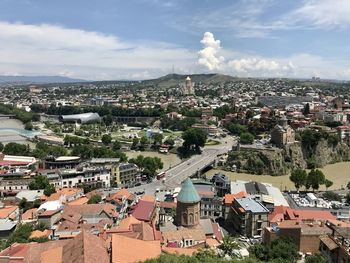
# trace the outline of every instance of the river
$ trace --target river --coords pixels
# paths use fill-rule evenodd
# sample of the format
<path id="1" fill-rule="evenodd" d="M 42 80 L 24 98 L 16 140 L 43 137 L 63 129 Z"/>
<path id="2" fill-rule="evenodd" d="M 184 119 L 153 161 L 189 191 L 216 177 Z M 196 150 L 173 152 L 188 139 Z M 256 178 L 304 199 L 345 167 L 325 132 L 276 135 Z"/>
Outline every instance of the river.
<path id="1" fill-rule="evenodd" d="M 4 144 L 6 144 L 10 142 L 25 143 L 31 145 L 33 144 L 29 142 L 28 142 L 25 137 L 33 137 L 38 134 L 40 134 L 39 132 L 35 131 L 29 131 L 24 129 L 24 126 L 22 122 L 16 119 L 0 118 L 0 141 Z"/>
<path id="2" fill-rule="evenodd" d="M 295 190 L 294 184 L 289 180 L 289 175 L 280 176 L 260 175 L 255 175 L 242 173 L 230 172 L 219 170 L 213 170 L 207 171 L 207 176 L 210 177 L 217 172 L 221 172 L 228 176 L 232 180 L 256 181 L 261 182 L 270 183 L 275 186 L 282 190 Z M 338 162 L 340 163 L 330 164 L 320 169 L 325 175 L 325 177 L 333 182 L 333 185 L 328 190 L 337 190 L 345 187 L 350 180 L 350 162 Z M 319 190 L 325 190 L 325 186 L 321 186 Z"/>

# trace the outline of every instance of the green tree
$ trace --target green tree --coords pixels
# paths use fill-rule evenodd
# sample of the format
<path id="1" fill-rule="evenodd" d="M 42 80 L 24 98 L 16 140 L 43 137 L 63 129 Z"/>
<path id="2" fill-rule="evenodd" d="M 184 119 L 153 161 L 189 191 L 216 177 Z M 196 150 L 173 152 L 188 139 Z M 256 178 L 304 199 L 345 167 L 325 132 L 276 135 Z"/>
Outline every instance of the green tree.
<path id="1" fill-rule="evenodd" d="M 320 185 L 324 184 L 325 182 L 325 177 L 322 171 L 321 171 L 317 169 L 312 169 L 309 173 L 306 180 L 307 181 L 307 185 L 309 185 L 311 186 L 313 190 L 318 190 Z"/>
<path id="2" fill-rule="evenodd" d="M 322 194 L 324 195 L 321 196 L 324 196 L 322 197 L 330 201 L 337 201 L 341 202 L 342 200 L 342 199 L 340 195 L 332 191 L 328 191 Z"/>
<path id="3" fill-rule="evenodd" d="M 305 103 L 307 104 L 304 106 L 303 114 L 306 115 L 310 114 L 310 107 L 309 103 Z"/>
<path id="4" fill-rule="evenodd" d="M 132 149 L 136 149 L 138 145 L 140 140 L 138 139 L 140 138 L 135 138 L 137 137 L 133 138 L 132 143 L 131 149 L 132 147 Z"/>
<path id="5" fill-rule="evenodd" d="M 49 197 L 52 194 L 56 192 L 55 187 L 52 185 L 51 184 L 47 185 L 44 189 L 44 192 L 43 192 L 45 196 Z"/>
<path id="6" fill-rule="evenodd" d="M 348 182 L 347 185 L 347 189 L 350 189 L 350 182 Z"/>
<path id="7" fill-rule="evenodd" d="M 106 126 L 111 126 L 113 123 L 113 116 L 110 114 L 107 115 L 103 117 L 103 121 Z"/>
<path id="8" fill-rule="evenodd" d="M 154 144 L 162 144 L 163 138 L 164 137 L 163 134 L 159 133 L 158 133 L 153 136 Z"/>
<path id="9" fill-rule="evenodd" d="M 122 146 L 120 141 L 119 140 L 115 140 L 113 144 L 113 148 L 111 148 L 115 151 L 116 151 L 120 150 Z"/>
<path id="10" fill-rule="evenodd" d="M 290 179 L 294 184 L 296 189 L 299 191 L 299 188 L 303 186 L 305 183 L 307 176 L 307 172 L 305 170 L 301 169 L 295 169 L 297 170 L 293 170 L 291 174 Z"/>
<path id="11" fill-rule="evenodd" d="M 112 142 L 112 138 L 110 134 L 104 134 L 101 139 L 101 140 L 103 144 L 108 145 Z"/>
<path id="12" fill-rule="evenodd" d="M 325 179 L 324 183 L 326 187 L 327 190 L 329 190 L 327 189 L 333 185 L 333 182 L 331 180 Z"/>
<path id="13" fill-rule="evenodd" d="M 246 132 L 248 131 L 246 126 L 238 124 L 232 123 L 230 123 L 225 126 L 225 127 L 231 134 L 239 136 L 241 133 Z"/>
<path id="14" fill-rule="evenodd" d="M 305 262 L 306 263 L 327 263 L 327 260 L 320 254 L 316 254 L 306 257 Z"/>
<path id="15" fill-rule="evenodd" d="M 6 243 L 6 246 L 9 246 L 16 242 L 19 243 L 27 243 L 29 242 L 29 238 L 33 230 L 33 226 L 29 224 L 21 224 L 19 225 L 18 225 L 14 232 L 11 233 Z"/>
<path id="16" fill-rule="evenodd" d="M 24 128 L 27 130 L 33 130 L 33 126 L 31 122 L 28 122 L 26 123 Z"/>
<path id="17" fill-rule="evenodd" d="M 99 195 L 94 195 L 88 200 L 88 204 L 97 204 L 101 202 L 102 200 L 101 196 Z"/>
<path id="18" fill-rule="evenodd" d="M 252 144 L 254 141 L 254 135 L 248 132 L 244 132 L 240 134 L 240 143 L 245 144 Z"/>
<path id="19" fill-rule="evenodd" d="M 350 192 L 348 192 L 346 196 L 346 198 L 345 198 L 347 203 L 350 204 Z"/>
<path id="20" fill-rule="evenodd" d="M 270 248 L 269 257 L 271 260 L 276 259 L 282 259 L 287 261 L 288 262 L 295 262 L 298 256 L 298 251 L 296 246 L 290 238 L 277 238 L 271 242 Z"/>
<path id="21" fill-rule="evenodd" d="M 166 144 L 170 146 L 171 147 L 173 147 L 175 143 L 174 139 L 168 137 L 164 142 L 164 144 Z"/>
<path id="22" fill-rule="evenodd" d="M 217 247 L 220 249 L 224 252 L 225 255 L 234 256 L 233 250 L 239 249 L 240 247 L 237 241 L 232 236 L 226 235 L 224 238 L 223 243 L 222 243 Z"/>
<path id="23" fill-rule="evenodd" d="M 204 147 L 205 144 L 207 139 L 207 133 L 204 131 L 200 129 L 194 128 L 190 128 L 183 133 L 182 137 L 184 141 L 183 146 L 184 148 L 189 150 L 193 149 L 197 152 L 201 151 L 200 150 L 200 147 Z"/>
<path id="24" fill-rule="evenodd" d="M 4 148 L 4 146 L 2 142 L 0 142 L 0 152 L 2 152 Z"/>
<path id="25" fill-rule="evenodd" d="M 26 156 L 30 154 L 30 150 L 29 145 L 26 145 L 13 142 L 9 142 L 11 143 L 6 144 L 3 151 L 4 154 L 13 155 L 22 155 Z"/>

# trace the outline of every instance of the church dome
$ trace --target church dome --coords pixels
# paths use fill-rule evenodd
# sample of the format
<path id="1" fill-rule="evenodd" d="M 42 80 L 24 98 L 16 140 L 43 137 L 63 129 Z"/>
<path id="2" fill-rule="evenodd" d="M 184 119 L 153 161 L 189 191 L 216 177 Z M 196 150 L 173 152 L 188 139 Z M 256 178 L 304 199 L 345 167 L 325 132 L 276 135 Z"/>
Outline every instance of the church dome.
<path id="1" fill-rule="evenodd" d="M 201 199 L 196 190 L 191 180 L 191 179 L 188 178 L 183 182 L 181 190 L 178 195 L 177 200 L 178 202 L 185 203 L 196 203 L 200 202 Z"/>

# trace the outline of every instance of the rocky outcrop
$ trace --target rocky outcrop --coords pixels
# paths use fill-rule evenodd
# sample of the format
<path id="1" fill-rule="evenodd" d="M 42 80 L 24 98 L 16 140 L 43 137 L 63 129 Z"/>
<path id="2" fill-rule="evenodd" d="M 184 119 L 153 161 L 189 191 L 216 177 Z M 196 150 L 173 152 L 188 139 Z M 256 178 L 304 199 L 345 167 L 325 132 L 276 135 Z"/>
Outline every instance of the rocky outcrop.
<path id="1" fill-rule="evenodd" d="M 227 163 L 227 168 L 231 169 L 235 168 L 237 172 L 242 172 L 254 174 L 282 175 L 287 174 L 291 171 L 297 168 L 303 169 L 308 168 L 322 167 L 328 164 L 350 160 L 350 148 L 347 144 L 339 143 L 335 145 L 330 144 L 326 139 L 321 139 L 316 145 L 312 151 L 305 149 L 302 144 L 298 142 L 284 146 L 282 149 L 270 148 L 261 149 L 253 148 L 240 148 L 230 153 Z"/>

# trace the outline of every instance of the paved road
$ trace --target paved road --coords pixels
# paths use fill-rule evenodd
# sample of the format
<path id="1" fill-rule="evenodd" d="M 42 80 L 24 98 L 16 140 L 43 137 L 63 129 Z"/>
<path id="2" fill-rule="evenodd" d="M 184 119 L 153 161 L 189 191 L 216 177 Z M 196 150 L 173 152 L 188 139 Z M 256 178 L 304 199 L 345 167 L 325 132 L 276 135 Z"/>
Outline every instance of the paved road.
<path id="1" fill-rule="evenodd" d="M 189 159 L 166 171 L 166 175 L 165 180 L 155 180 L 151 183 L 132 188 L 130 188 L 130 192 L 143 191 L 147 194 L 153 195 L 157 188 L 170 190 L 181 185 L 181 182 L 185 180 L 186 178 L 194 175 L 205 167 L 212 163 L 218 155 L 226 153 L 231 150 L 233 145 L 237 143 L 233 137 L 228 136 L 228 137 L 221 139 L 221 144 L 213 146 L 208 146 L 203 149 L 201 154 L 193 156 Z"/>

